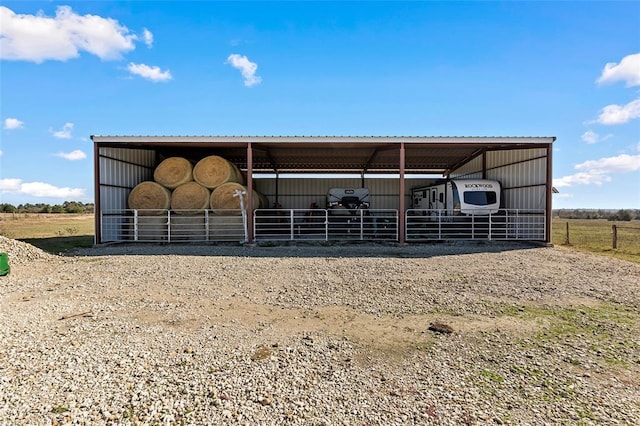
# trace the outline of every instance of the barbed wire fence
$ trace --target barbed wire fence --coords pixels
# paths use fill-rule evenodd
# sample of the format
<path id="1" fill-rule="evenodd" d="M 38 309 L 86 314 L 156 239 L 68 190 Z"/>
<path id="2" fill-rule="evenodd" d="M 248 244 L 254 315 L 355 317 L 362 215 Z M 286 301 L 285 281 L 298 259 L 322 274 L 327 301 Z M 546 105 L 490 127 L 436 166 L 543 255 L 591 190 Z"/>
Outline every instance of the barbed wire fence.
<path id="1" fill-rule="evenodd" d="M 610 226 L 594 227 L 587 227 L 576 224 L 572 224 L 568 221 L 564 223 L 561 241 L 556 240 L 557 244 L 567 245 L 605 251 L 607 250 L 620 251 L 631 254 L 640 255 L 640 224 L 625 224 L 615 223 Z M 556 239 L 559 237 L 556 231 Z"/>

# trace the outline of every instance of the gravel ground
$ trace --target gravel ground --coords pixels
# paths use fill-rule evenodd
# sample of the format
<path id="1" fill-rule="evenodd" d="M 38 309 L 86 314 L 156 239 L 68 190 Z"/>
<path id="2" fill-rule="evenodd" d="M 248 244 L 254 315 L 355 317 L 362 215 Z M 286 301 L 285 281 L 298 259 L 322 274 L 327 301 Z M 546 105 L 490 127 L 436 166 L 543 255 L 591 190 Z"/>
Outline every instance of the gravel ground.
<path id="1" fill-rule="evenodd" d="M 51 256 L 29 245 L 0 236 L 0 251 L 9 252 L 12 273 L 0 279 L 0 424 L 271 424 L 350 425 L 441 424 L 640 424 L 640 264 L 561 249 L 520 244 L 336 245 L 260 247 L 214 246 L 109 246 L 79 251 L 67 256 Z"/>

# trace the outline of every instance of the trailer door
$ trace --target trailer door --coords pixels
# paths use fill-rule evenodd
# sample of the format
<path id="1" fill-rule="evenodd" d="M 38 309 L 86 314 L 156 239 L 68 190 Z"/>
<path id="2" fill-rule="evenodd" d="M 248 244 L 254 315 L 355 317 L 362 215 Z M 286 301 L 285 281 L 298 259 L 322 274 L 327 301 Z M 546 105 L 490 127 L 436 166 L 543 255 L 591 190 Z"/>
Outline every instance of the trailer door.
<path id="1" fill-rule="evenodd" d="M 430 210 L 429 214 L 434 220 L 438 217 L 438 212 L 436 211 L 439 207 L 438 206 L 438 187 L 432 187 L 429 191 L 429 210 Z"/>

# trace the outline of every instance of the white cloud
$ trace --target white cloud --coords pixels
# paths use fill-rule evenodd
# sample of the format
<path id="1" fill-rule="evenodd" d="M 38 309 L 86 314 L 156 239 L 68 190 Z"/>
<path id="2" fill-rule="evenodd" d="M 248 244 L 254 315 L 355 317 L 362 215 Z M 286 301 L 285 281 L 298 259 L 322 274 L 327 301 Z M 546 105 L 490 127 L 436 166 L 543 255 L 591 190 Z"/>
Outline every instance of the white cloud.
<path id="1" fill-rule="evenodd" d="M 74 150 L 74 151 L 67 153 L 60 153 L 54 154 L 55 156 L 63 158 L 72 161 L 81 160 L 86 158 L 86 154 L 83 151 L 79 150 Z"/>
<path id="2" fill-rule="evenodd" d="M 119 24 L 117 20 L 94 15 L 78 15 L 68 6 L 58 6 L 54 17 L 45 16 L 42 11 L 35 15 L 17 14 L 7 7 L 0 6 L 0 59 L 32 61 L 38 63 L 48 60 L 55 60 L 64 61 L 78 56 L 82 50 L 105 60 L 120 59 L 122 54 L 135 49 L 134 41 L 139 40 L 138 36 L 130 32 L 128 28 Z M 142 39 L 147 42 L 146 32 Z"/>
<path id="3" fill-rule="evenodd" d="M 6 118 L 4 122 L 4 124 L 3 128 L 9 130 L 18 129 L 23 128 L 23 124 L 24 124 L 21 120 L 14 118 Z"/>
<path id="4" fill-rule="evenodd" d="M 640 117 L 640 99 L 637 99 L 627 104 L 622 106 L 614 104 L 606 106 L 602 109 L 596 121 L 598 124 L 609 125 L 624 124 L 632 120 Z"/>
<path id="5" fill-rule="evenodd" d="M 230 54 L 225 63 L 228 64 L 237 69 L 240 70 L 244 80 L 244 85 L 247 87 L 251 87 L 261 83 L 262 79 L 261 77 L 255 75 L 258 67 L 256 63 L 250 61 L 246 56 L 242 56 L 238 54 Z"/>
<path id="6" fill-rule="evenodd" d="M 598 142 L 605 141 L 613 137 L 613 134 L 608 134 L 604 136 L 600 136 L 600 135 L 590 130 L 587 130 L 581 137 L 581 139 L 585 142 L 589 144 L 594 144 Z"/>
<path id="7" fill-rule="evenodd" d="M 62 129 L 58 130 L 59 131 L 54 131 L 51 129 L 48 130 L 53 134 L 54 138 L 63 139 L 69 139 L 72 137 L 71 132 L 73 130 L 74 124 L 68 122 L 63 125 Z"/>
<path id="8" fill-rule="evenodd" d="M 3 155 L 3 151 L 1 149 L 0 151 L 0 157 L 4 156 Z"/>
<path id="9" fill-rule="evenodd" d="M 128 65 L 128 69 L 131 74 L 137 75 L 154 82 L 159 82 L 171 80 L 172 76 L 169 70 L 161 71 L 159 67 L 155 66 L 150 66 L 143 64 L 139 64 L 131 63 Z"/>
<path id="10" fill-rule="evenodd" d="M 569 187 L 575 185 L 589 185 L 593 184 L 599 186 L 606 182 L 611 181 L 611 174 L 628 173 L 640 170 L 640 155 L 634 155 L 622 154 L 615 157 L 608 157 L 597 160 L 591 160 L 575 165 L 574 168 L 580 172 L 553 180 L 553 186 L 558 187 Z"/>
<path id="11" fill-rule="evenodd" d="M 85 197 L 85 190 L 80 188 L 73 188 L 65 187 L 61 188 L 47 183 L 39 182 L 24 182 L 19 179 L 0 179 L 0 192 L 5 193 L 22 194 L 37 197 L 46 197 L 66 199 L 73 198 L 81 198 Z"/>
<path id="12" fill-rule="evenodd" d="M 634 155 L 622 154 L 615 157 L 608 157 L 597 160 L 590 160 L 576 165 L 575 170 L 585 170 L 590 172 L 609 173 L 625 173 L 640 170 L 640 155 Z"/>
<path id="13" fill-rule="evenodd" d="M 592 173 L 582 172 L 556 179 L 553 179 L 553 186 L 558 188 L 565 187 L 570 187 L 576 185 L 589 185 L 594 184 L 600 187 L 603 183 L 611 181 L 611 177 L 607 175 L 604 175 L 596 173 Z"/>
<path id="14" fill-rule="evenodd" d="M 598 142 L 599 138 L 599 136 L 594 132 L 590 130 L 588 130 L 581 137 L 583 141 L 589 144 L 594 144 Z"/>
<path id="15" fill-rule="evenodd" d="M 146 28 L 144 28 L 142 38 L 147 47 L 151 48 L 153 45 L 154 38 L 152 33 Z"/>
<path id="16" fill-rule="evenodd" d="M 602 73 L 597 82 L 602 84 L 611 83 L 624 80 L 626 87 L 640 86 L 640 53 L 636 53 L 624 57 L 619 64 L 617 63 L 608 63 L 606 64 Z"/>
<path id="17" fill-rule="evenodd" d="M 22 181 L 19 179 L 0 179 L 0 191 L 3 192 L 19 192 Z"/>

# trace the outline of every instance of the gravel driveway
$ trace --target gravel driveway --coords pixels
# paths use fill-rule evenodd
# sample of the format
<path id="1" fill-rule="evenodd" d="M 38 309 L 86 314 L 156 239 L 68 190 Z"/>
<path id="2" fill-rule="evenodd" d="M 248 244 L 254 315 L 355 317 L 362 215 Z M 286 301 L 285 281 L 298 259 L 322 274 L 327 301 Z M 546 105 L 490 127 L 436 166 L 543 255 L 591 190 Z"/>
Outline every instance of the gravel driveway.
<path id="1" fill-rule="evenodd" d="M 213 246 L 110 246 L 80 251 L 68 256 L 52 256 L 26 244 L 0 236 L 0 251 L 9 252 L 12 274 L 0 278 L 0 424 L 300 424 L 319 425 L 438 424 L 640 424 L 640 264 L 562 249 L 519 244 L 471 243 L 412 245 L 322 245 L 263 247 Z"/>

